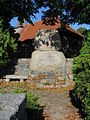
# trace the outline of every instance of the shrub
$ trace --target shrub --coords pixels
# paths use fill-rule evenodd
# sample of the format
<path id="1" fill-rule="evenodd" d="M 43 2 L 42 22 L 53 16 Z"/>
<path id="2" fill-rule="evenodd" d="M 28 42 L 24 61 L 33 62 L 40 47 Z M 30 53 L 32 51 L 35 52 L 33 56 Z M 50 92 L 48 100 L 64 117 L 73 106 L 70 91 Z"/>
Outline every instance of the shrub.
<path id="1" fill-rule="evenodd" d="M 39 109 L 38 105 L 38 101 L 39 97 L 37 95 L 33 95 L 30 91 L 28 94 L 27 92 L 27 99 L 26 108 L 33 110 L 38 109 Z"/>
<path id="2" fill-rule="evenodd" d="M 8 62 L 10 62 L 10 60 L 14 55 L 15 57 L 15 53 L 17 49 L 17 45 L 14 40 L 10 33 L 10 30 L 9 29 L 3 30 L 3 22 L 0 18 L 0 67 L 3 67 L 8 65 Z"/>
<path id="3" fill-rule="evenodd" d="M 27 96 L 26 108 L 28 120 L 44 120 L 43 113 L 43 107 L 39 106 L 38 101 L 39 98 L 38 95 L 35 95 L 30 92 L 29 93 L 28 91 Z"/>
<path id="4" fill-rule="evenodd" d="M 23 88 L 17 88 L 12 92 L 15 93 L 26 93 L 27 91 L 27 89 L 25 88 L 21 89 Z"/>
<path id="5" fill-rule="evenodd" d="M 80 52 L 80 55 L 79 56 L 74 58 L 73 71 L 75 83 L 75 86 L 73 91 L 73 95 L 75 98 L 75 100 L 79 100 L 81 103 L 81 107 L 84 115 L 84 119 L 89 120 L 90 120 L 90 32 L 88 32 L 88 35 L 83 44 L 83 46 Z"/>

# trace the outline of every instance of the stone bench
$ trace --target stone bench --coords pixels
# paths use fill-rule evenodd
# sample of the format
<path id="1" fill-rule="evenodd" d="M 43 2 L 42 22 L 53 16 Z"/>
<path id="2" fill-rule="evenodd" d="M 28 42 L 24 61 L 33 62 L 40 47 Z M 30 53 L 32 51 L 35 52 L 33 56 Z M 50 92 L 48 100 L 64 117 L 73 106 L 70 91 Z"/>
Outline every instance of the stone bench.
<path id="1" fill-rule="evenodd" d="M 27 80 L 28 76 L 16 75 L 7 75 L 5 76 L 6 82 L 8 82 L 12 79 L 15 80 L 17 80 L 15 79 L 20 80 L 20 82 L 23 82 L 23 80 Z"/>

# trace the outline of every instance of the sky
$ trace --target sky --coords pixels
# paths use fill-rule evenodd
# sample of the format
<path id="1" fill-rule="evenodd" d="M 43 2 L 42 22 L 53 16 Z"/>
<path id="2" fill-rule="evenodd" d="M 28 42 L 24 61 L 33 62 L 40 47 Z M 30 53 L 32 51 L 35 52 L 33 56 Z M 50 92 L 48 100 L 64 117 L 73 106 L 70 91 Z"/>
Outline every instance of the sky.
<path id="1" fill-rule="evenodd" d="M 39 13 L 35 14 L 36 18 L 32 17 L 31 16 L 31 20 L 33 21 L 33 23 L 38 21 L 41 20 L 42 12 L 42 11 L 46 11 L 47 9 L 48 8 L 44 9 L 43 6 L 40 10 L 39 8 Z M 76 24 L 70 24 L 71 27 L 76 30 L 80 27 L 85 27 L 86 29 L 90 29 L 90 25 L 82 24 L 83 25 L 78 25 L 78 23 L 74 23 Z M 17 22 L 17 17 L 14 17 L 10 22 L 10 23 L 14 28 L 16 26 Z"/>

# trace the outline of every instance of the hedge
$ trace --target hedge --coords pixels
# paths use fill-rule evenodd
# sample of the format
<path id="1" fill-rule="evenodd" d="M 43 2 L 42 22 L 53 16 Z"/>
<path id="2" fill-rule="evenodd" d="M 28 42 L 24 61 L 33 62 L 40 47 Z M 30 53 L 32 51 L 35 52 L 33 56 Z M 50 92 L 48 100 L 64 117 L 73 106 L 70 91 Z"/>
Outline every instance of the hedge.
<path id="1" fill-rule="evenodd" d="M 73 71 L 75 83 L 75 86 L 73 91 L 73 95 L 76 101 L 79 100 L 81 104 L 81 109 L 83 113 L 84 117 L 85 120 L 90 120 L 90 32 L 89 30 L 88 35 L 83 44 L 83 46 L 80 52 L 80 55 L 74 58 Z"/>

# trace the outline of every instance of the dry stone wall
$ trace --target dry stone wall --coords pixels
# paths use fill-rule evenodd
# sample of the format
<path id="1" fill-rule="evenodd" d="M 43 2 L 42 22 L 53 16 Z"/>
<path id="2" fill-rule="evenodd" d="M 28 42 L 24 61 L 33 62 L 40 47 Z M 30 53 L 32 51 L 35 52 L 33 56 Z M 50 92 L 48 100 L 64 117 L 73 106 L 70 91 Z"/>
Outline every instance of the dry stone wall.
<path id="1" fill-rule="evenodd" d="M 30 63 L 31 59 L 25 58 L 27 59 L 24 58 L 20 58 L 22 59 L 18 59 L 18 62 L 16 66 L 15 67 L 15 74 L 19 75 L 17 74 L 22 75 L 28 76 L 30 69 Z"/>

